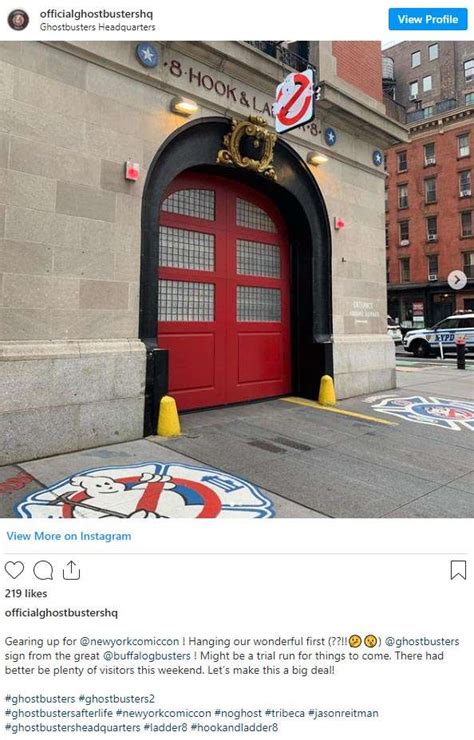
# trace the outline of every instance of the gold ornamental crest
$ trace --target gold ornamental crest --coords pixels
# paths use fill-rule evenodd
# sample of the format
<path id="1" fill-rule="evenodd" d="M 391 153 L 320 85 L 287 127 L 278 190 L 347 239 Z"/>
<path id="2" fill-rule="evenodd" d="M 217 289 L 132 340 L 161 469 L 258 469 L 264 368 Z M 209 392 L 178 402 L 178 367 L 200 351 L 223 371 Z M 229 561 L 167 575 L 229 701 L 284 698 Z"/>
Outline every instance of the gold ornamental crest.
<path id="1" fill-rule="evenodd" d="M 277 135 L 269 130 L 267 121 L 262 116 L 249 116 L 248 120 L 242 120 L 232 119 L 230 132 L 223 137 L 223 148 L 219 150 L 217 157 L 217 164 L 232 165 L 262 174 L 274 180 L 278 179 L 273 164 L 274 145 L 277 139 Z M 249 156 L 253 149 L 260 156 L 256 157 Z"/>

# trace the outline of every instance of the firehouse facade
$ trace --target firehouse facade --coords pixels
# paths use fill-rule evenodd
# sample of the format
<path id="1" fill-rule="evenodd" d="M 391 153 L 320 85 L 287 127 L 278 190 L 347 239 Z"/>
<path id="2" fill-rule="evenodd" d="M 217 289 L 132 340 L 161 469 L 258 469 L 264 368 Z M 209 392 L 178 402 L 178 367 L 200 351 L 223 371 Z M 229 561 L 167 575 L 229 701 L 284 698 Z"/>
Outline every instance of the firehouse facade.
<path id="1" fill-rule="evenodd" d="M 6 43 L 1 46 L 2 84 L 0 155 L 2 167 L 1 212 L 3 221 L 0 365 L 3 405 L 0 416 L 5 447 L 2 463 L 141 437 L 154 431 L 159 398 L 168 391 L 184 411 L 294 393 L 315 399 L 321 374 L 333 374 L 339 398 L 394 387 L 394 349 L 386 330 L 383 149 L 405 140 L 405 129 L 385 116 L 382 100 L 380 47 L 374 42 L 299 43 L 298 54 L 271 42 L 155 43 L 110 42 L 66 44 Z M 271 122 L 274 89 L 292 69 L 314 64 L 321 88 L 315 121 L 278 137 Z"/>

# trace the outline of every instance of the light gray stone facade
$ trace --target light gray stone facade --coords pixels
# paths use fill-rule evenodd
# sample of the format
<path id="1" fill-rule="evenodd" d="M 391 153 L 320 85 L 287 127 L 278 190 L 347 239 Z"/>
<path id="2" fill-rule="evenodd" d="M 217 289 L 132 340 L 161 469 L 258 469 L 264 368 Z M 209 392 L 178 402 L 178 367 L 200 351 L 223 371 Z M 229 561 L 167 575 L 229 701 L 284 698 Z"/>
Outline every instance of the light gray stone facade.
<path id="1" fill-rule="evenodd" d="M 0 46 L 0 436 L 4 442 L 0 464 L 140 437 L 142 433 L 145 374 L 145 348 L 138 338 L 140 259 L 141 197 L 147 170 L 160 145 L 187 120 L 170 112 L 170 99 L 178 94 L 193 98 L 200 108 L 194 117 L 246 115 L 267 110 L 282 74 L 281 64 L 241 42 L 159 43 L 160 66 L 146 70 L 136 61 L 134 42 L 68 43 L 1 42 Z M 383 105 L 338 80 L 328 44 L 318 51 L 326 75 L 316 129 L 296 130 L 284 136 L 305 161 L 309 150 L 325 151 L 329 162 L 312 170 L 324 197 L 332 226 L 336 216 L 345 219 L 346 229 L 333 232 L 333 286 L 334 365 L 337 394 L 342 397 L 394 387 L 394 349 L 386 333 L 386 302 L 384 224 L 384 172 L 372 164 L 372 151 L 403 139 L 403 129 L 385 117 Z M 137 183 L 124 181 L 124 162 L 129 159 L 141 163 L 141 176 Z M 338 129 L 338 146 L 328 149 L 320 132 L 327 125 Z"/>

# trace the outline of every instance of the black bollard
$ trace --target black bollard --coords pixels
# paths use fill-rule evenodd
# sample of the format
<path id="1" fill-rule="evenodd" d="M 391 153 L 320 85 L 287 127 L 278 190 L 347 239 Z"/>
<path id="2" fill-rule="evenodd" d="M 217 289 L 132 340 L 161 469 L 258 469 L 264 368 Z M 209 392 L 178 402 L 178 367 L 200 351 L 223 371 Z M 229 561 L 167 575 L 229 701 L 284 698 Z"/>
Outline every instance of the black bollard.
<path id="1" fill-rule="evenodd" d="M 457 368 L 464 370 L 466 365 L 465 361 L 466 349 L 465 339 L 458 339 L 456 342 L 457 364 Z"/>

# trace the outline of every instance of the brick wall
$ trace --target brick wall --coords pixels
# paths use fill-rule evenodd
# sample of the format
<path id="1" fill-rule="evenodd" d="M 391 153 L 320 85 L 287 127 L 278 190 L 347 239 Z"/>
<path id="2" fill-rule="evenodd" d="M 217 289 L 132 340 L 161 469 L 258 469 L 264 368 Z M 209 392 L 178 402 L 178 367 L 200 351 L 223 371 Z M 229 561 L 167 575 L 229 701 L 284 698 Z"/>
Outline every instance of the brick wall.
<path id="1" fill-rule="evenodd" d="M 411 283 L 427 284 L 428 280 L 427 258 L 429 254 L 438 254 L 438 278 L 445 281 L 451 270 L 462 269 L 464 251 L 474 250 L 474 237 L 460 238 L 460 211 L 474 209 L 474 197 L 459 198 L 459 171 L 471 169 L 473 161 L 474 135 L 474 122 L 460 122 L 441 133 L 436 129 L 418 136 L 408 145 L 395 147 L 387 152 L 388 188 L 388 207 L 387 218 L 389 238 L 387 258 L 390 262 L 390 285 L 400 283 L 399 258 L 410 257 L 410 271 Z M 437 203 L 425 205 L 424 188 L 424 179 L 435 176 L 437 183 Z M 458 158 L 457 136 L 469 131 L 471 152 L 469 157 Z M 426 216 L 437 215 L 438 242 L 428 242 L 426 232 Z M 399 247 L 399 224 L 400 220 L 409 220 L 409 247 Z M 435 142 L 436 165 L 424 167 L 424 144 Z M 398 184 L 408 185 L 408 208 L 399 209 L 398 204 Z M 403 173 L 397 173 L 397 152 L 407 150 L 408 170 Z M 471 174 L 473 192 L 474 194 L 474 170 Z"/>
<path id="2" fill-rule="evenodd" d="M 381 55 L 381 46 L 379 41 L 333 41 L 332 50 L 337 62 L 337 73 L 340 78 L 358 88 L 368 95 L 377 100 L 382 100 L 382 78 Z"/>

